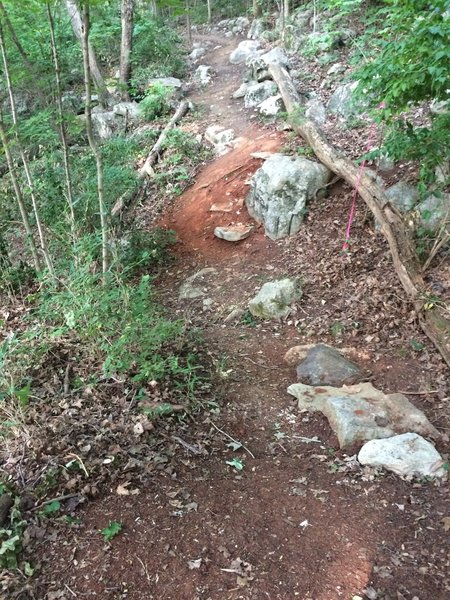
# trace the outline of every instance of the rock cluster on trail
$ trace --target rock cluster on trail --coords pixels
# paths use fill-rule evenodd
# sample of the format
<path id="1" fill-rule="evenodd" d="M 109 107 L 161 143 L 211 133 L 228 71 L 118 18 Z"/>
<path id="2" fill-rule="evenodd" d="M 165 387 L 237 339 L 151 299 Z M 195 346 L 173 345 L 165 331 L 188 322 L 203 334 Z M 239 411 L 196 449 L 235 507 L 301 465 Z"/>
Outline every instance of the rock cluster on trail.
<path id="1" fill-rule="evenodd" d="M 292 157 L 280 154 L 273 154 L 255 174 L 251 180 L 251 190 L 246 199 L 246 205 L 250 215 L 258 222 L 264 224 L 266 236 L 275 240 L 297 233 L 303 220 L 307 202 L 314 198 L 318 190 L 326 185 L 331 173 L 326 167 L 318 163 L 299 157 Z"/>
<path id="2" fill-rule="evenodd" d="M 357 364 L 344 357 L 340 352 L 335 349 L 323 344 L 318 344 L 309 350 L 306 357 L 297 367 L 297 375 L 298 381 L 314 386 L 320 385 L 335 386 L 340 386 L 347 384 L 355 383 L 361 380 L 364 376 L 362 371 Z"/>
<path id="3" fill-rule="evenodd" d="M 248 306 L 249 310 L 253 316 L 263 319 L 278 319 L 287 317 L 291 311 L 291 306 L 295 301 L 300 299 L 302 294 L 301 288 L 298 280 L 286 278 L 286 279 L 265 283 L 254 298 L 250 300 Z"/>
<path id="4" fill-rule="evenodd" d="M 388 438 L 403 432 L 416 432 L 430 437 L 439 438 L 439 433 L 428 420 L 421 410 L 417 409 L 403 394 L 385 394 L 368 383 L 361 383 L 353 386 L 337 387 L 326 386 L 316 387 L 299 383 L 289 386 L 288 393 L 298 399 L 298 407 L 302 410 L 322 412 L 327 418 L 332 429 L 336 434 L 341 448 L 352 445 L 359 442 L 381 438 Z"/>
<path id="5" fill-rule="evenodd" d="M 258 52 L 261 47 L 260 41 L 247 40 L 243 40 L 238 46 L 230 55 L 230 59 L 229 59 L 232 64 L 240 64 L 246 62 L 247 58 L 254 55 Z"/>
<path id="6" fill-rule="evenodd" d="M 405 476 L 441 477 L 445 475 L 442 458 L 431 443 L 415 433 L 406 433 L 401 435 L 394 436 L 387 439 L 372 440 L 363 445 L 358 455 L 358 459 L 361 464 L 373 467 L 382 467 L 398 475 Z"/>

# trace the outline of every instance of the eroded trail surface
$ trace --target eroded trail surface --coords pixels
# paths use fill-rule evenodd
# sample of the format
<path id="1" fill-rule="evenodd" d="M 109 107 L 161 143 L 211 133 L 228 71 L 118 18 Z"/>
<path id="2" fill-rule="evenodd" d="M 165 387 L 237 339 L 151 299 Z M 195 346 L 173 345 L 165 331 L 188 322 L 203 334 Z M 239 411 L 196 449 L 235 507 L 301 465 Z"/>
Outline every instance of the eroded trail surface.
<path id="1" fill-rule="evenodd" d="M 248 190 L 247 180 L 261 164 L 251 153 L 281 149 L 287 135 L 257 122 L 239 101 L 229 98 L 242 81 L 242 69 L 227 62 L 236 41 L 205 36 L 212 50 L 203 61 L 217 71 L 211 86 L 192 94 L 205 126 L 216 123 L 233 128 L 242 141 L 232 150 L 203 168 L 194 184 L 169 209 L 162 221 L 178 233 L 177 261 L 158 283 L 163 301 L 174 312 L 200 327 L 222 378 L 219 400 L 215 391 L 211 398 L 211 412 L 183 426 L 178 435 L 161 446 L 161 470 L 139 488 L 139 495 L 118 495 L 113 488 L 101 498 L 88 504 L 81 514 L 82 525 L 49 543 L 48 556 L 55 583 L 68 589 L 66 597 L 139 600 L 254 599 L 350 600 L 355 598 L 442 600 L 450 596 L 448 538 L 440 520 L 449 515 L 448 487 L 426 482 L 415 484 L 385 473 L 379 476 L 347 459 L 353 453 L 341 451 L 324 417 L 300 412 L 285 388 L 295 381 L 295 368 L 284 363 L 283 354 L 293 345 L 320 342 L 357 350 L 361 365 L 371 370 L 373 384 L 385 392 L 433 390 L 441 362 L 413 323 L 408 306 L 399 293 L 386 246 L 360 211 L 355 225 L 352 255 L 343 259 L 340 254 L 350 191 L 338 183 L 327 199 L 315 201 L 298 236 L 279 242 L 268 241 L 260 227 L 247 239 L 235 245 L 213 237 L 214 226 L 252 223 L 242 203 Z M 287 276 L 301 276 L 305 291 L 297 311 L 284 322 L 256 322 L 244 312 L 248 301 L 264 282 Z M 432 395 L 409 395 L 442 432 L 447 426 L 445 404 Z M 203 296 L 190 300 L 178 300 L 178 289 L 187 278 L 205 268 L 210 268 L 202 281 Z M 112 520 L 123 523 L 123 532 L 106 547 L 97 532 Z M 231 203 L 230 212 L 209 212 L 213 203 Z M 427 346 L 419 355 L 410 348 L 411 338 Z M 242 471 L 226 463 L 238 459 Z M 226 318 L 236 308 L 236 318 Z"/>

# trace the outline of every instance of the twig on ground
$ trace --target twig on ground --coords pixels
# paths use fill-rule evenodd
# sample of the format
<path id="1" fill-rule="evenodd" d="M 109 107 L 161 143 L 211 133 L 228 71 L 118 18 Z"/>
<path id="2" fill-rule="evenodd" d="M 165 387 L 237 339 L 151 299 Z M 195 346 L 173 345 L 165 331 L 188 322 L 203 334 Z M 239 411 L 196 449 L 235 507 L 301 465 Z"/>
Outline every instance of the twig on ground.
<path id="1" fill-rule="evenodd" d="M 210 420 L 210 422 L 216 430 L 222 434 L 233 442 L 237 444 L 240 444 L 245 451 L 254 459 L 255 459 L 255 457 L 251 451 L 243 444 L 218 427 L 214 422 Z"/>

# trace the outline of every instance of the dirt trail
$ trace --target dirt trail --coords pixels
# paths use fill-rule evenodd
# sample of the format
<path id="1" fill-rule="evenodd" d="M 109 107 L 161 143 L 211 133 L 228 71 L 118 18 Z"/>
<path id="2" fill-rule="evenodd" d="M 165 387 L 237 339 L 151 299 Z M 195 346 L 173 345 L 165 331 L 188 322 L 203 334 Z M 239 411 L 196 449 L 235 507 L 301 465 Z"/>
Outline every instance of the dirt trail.
<path id="1" fill-rule="evenodd" d="M 180 242 L 177 265 L 158 282 L 166 305 L 201 327 L 212 354 L 223 358 L 220 368 L 225 377 L 221 413 L 211 418 L 219 428 L 246 446 L 233 452 L 229 439 L 206 421 L 186 426 L 181 436 L 186 444 L 171 460 L 171 466 L 149 481 L 137 496 L 118 496 L 115 492 L 89 504 L 81 515 L 83 526 L 69 539 L 58 539 L 52 543 L 54 567 L 61 566 L 60 578 L 78 598 L 145 600 L 212 600 L 253 599 L 350 600 L 371 584 L 380 592 L 376 598 L 438 600 L 448 597 L 448 560 L 445 549 L 445 534 L 436 519 L 445 514 L 448 489 L 408 483 L 388 474 L 379 480 L 369 473 L 350 467 L 323 417 L 300 414 L 285 390 L 296 376 L 281 360 L 288 347 L 316 339 L 295 325 L 305 316 L 301 312 L 285 323 L 223 322 L 233 306 L 243 306 L 264 281 L 287 275 L 307 274 L 305 310 L 338 312 L 341 280 L 347 268 L 338 266 L 335 281 L 326 275 L 335 251 L 327 251 L 341 226 L 345 194 L 317 207 L 296 241 L 270 242 L 260 230 L 238 246 L 213 238 L 215 225 L 251 221 L 242 205 L 247 188 L 245 181 L 261 162 L 249 156 L 254 151 L 278 149 L 284 141 L 280 133 L 257 124 L 229 94 L 241 84 L 241 69 L 230 65 L 227 58 L 236 41 L 207 36 L 214 48 L 203 62 L 213 65 L 217 74 L 212 86 L 191 96 L 204 110 L 205 124 L 214 122 L 233 127 L 244 140 L 237 148 L 208 165 L 199 175 L 196 183 L 177 200 L 163 221 L 177 232 Z M 384 352 L 368 350 L 375 384 L 389 392 L 390 385 L 410 389 L 432 381 L 433 370 L 411 357 L 384 359 Z M 201 300 L 183 305 L 177 302 L 177 288 L 186 277 L 206 266 L 217 268 L 208 285 L 209 306 L 205 307 Z M 97 532 L 112 519 L 124 523 L 124 532 L 105 548 Z M 371 269 L 376 280 L 386 268 L 386 249 L 373 240 Z M 232 213 L 209 213 L 211 203 L 233 200 Z M 237 457 L 246 465 L 240 473 L 225 463 Z M 399 306 L 392 304 L 393 318 L 402 318 Z M 191 448 L 201 446 L 206 452 L 197 456 Z"/>

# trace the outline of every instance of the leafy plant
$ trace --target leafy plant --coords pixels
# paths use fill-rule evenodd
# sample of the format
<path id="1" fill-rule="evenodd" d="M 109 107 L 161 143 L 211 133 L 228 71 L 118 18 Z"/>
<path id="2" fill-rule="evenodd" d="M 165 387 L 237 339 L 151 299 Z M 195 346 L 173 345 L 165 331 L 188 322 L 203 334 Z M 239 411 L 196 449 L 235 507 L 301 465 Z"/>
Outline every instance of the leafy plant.
<path id="1" fill-rule="evenodd" d="M 145 96 L 140 103 L 139 106 L 140 111 L 143 118 L 148 121 L 152 121 L 158 117 L 162 116 L 170 111 L 171 105 L 170 99 L 173 95 L 173 88 L 159 83 L 155 83 L 147 90 Z"/>
<path id="2" fill-rule="evenodd" d="M 107 527 L 103 528 L 101 531 L 101 533 L 105 541 L 108 542 L 112 540 L 114 538 L 121 532 L 123 528 L 122 524 L 116 521 L 110 521 Z"/>
<path id="3" fill-rule="evenodd" d="M 236 458 L 226 461 L 226 464 L 232 467 L 238 471 L 242 471 L 243 470 L 245 466 L 242 460 L 237 458 Z"/>

